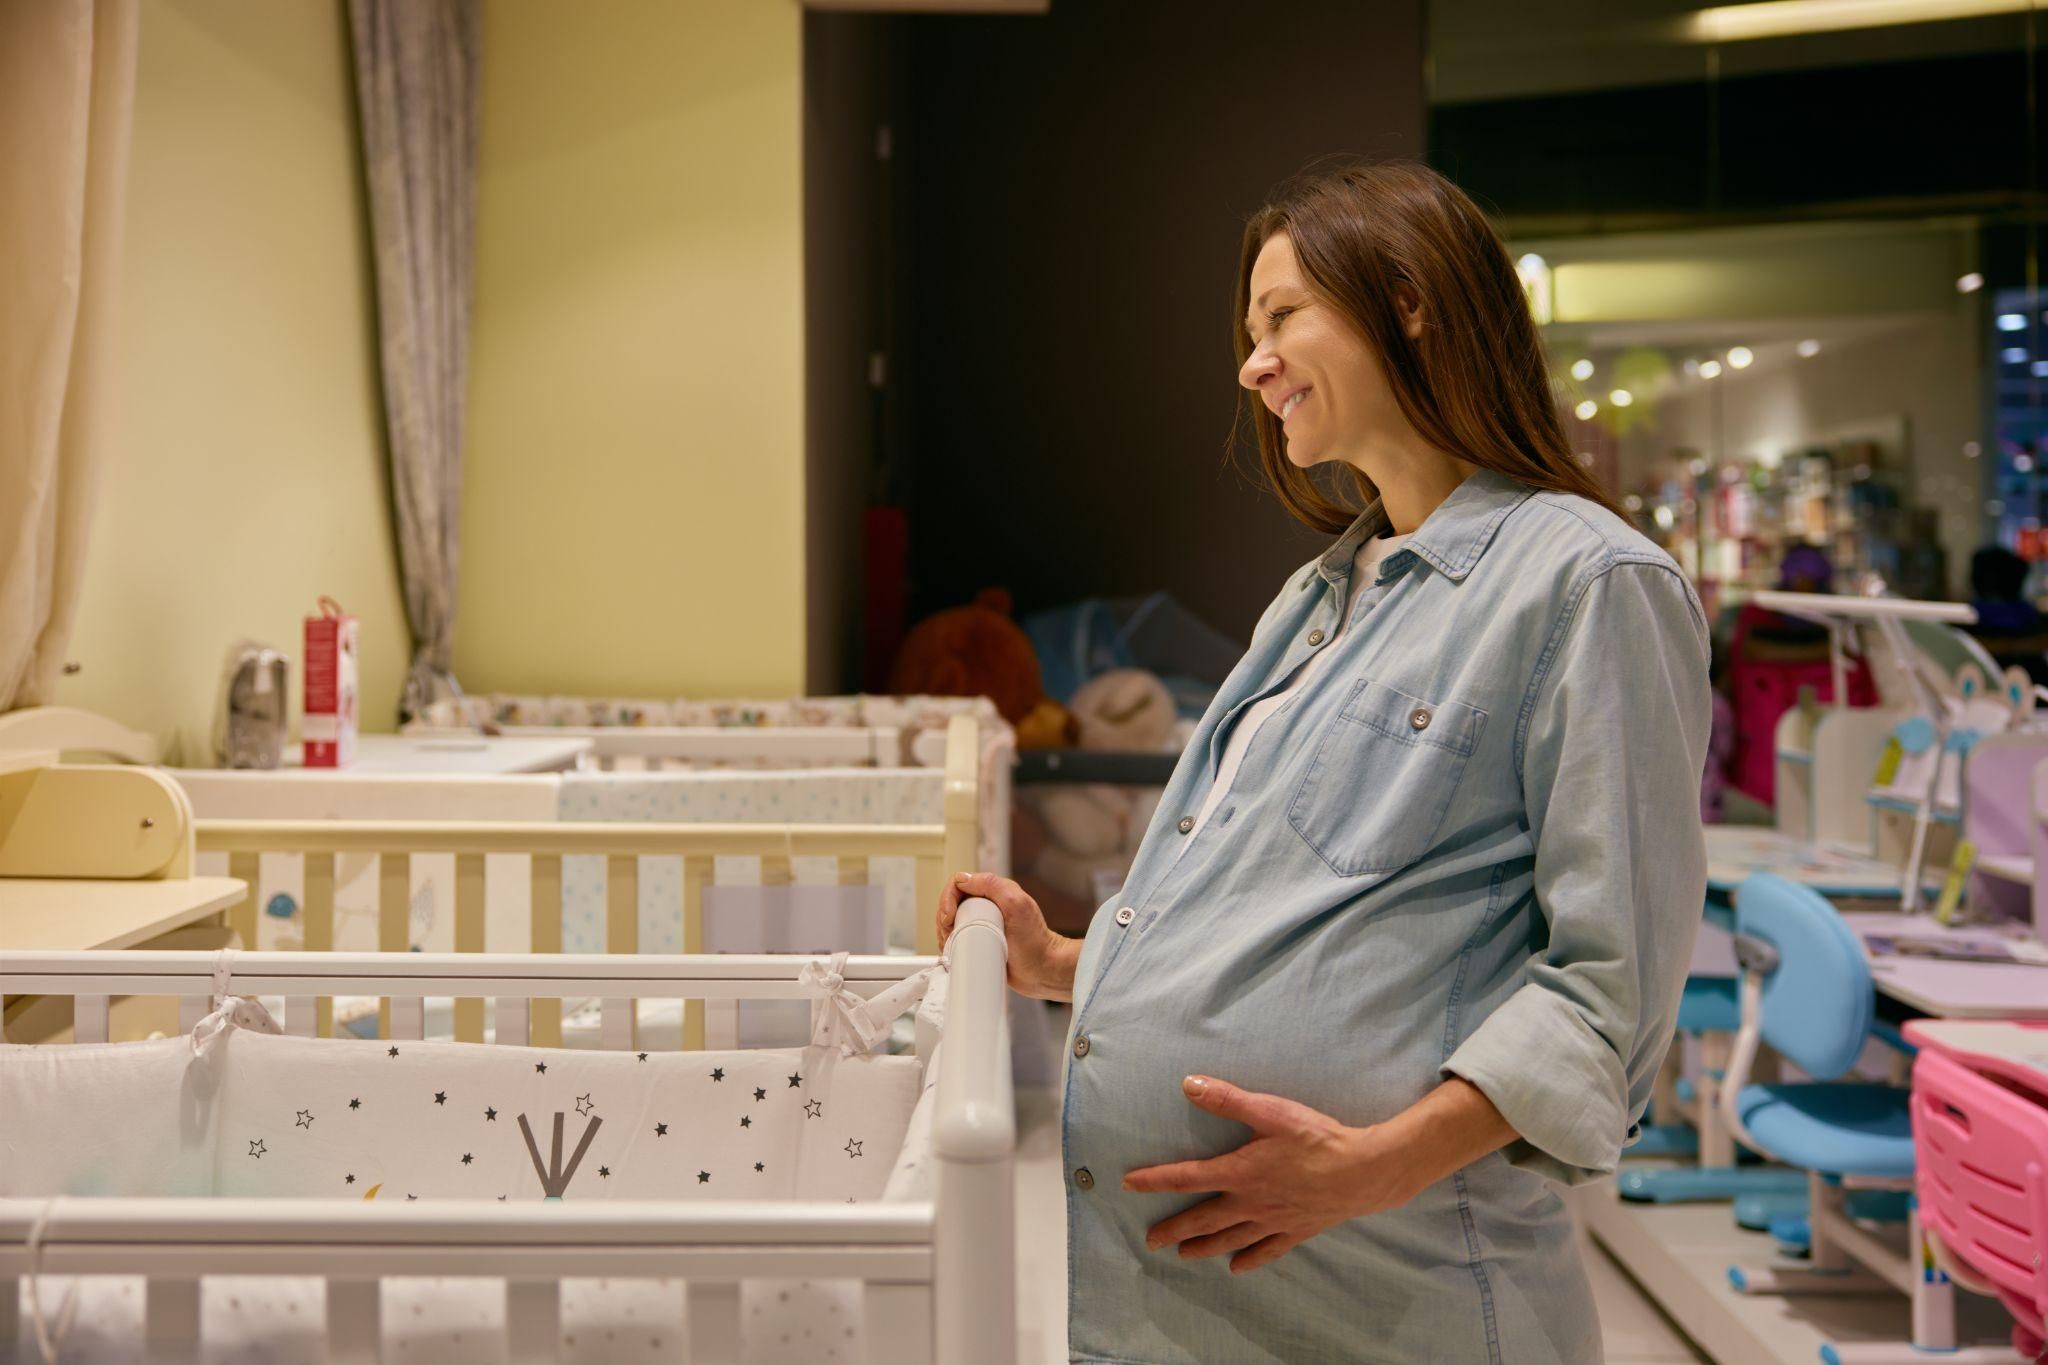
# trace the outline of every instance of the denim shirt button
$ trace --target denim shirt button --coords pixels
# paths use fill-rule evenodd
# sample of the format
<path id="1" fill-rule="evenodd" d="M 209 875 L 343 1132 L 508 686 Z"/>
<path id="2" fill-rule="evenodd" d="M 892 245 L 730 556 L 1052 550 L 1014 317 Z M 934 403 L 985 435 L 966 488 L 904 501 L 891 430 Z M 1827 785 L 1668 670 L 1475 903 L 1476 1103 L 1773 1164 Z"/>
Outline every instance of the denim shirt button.
<path id="1" fill-rule="evenodd" d="M 1127 927 L 1134 921 L 1135 913 L 1131 907 L 1123 907 L 1117 911 L 1114 918 L 1117 925 L 1121 927 Z"/>
<path id="2" fill-rule="evenodd" d="M 1428 728 L 1432 719 L 1432 713 L 1427 708 L 1418 708 L 1410 716 L 1410 723 L 1413 729 L 1419 732 Z"/>
<path id="3" fill-rule="evenodd" d="M 1075 1170 L 1073 1174 L 1073 1180 L 1076 1187 L 1084 1191 L 1092 1190 L 1095 1182 L 1091 1171 L 1086 1166 Z"/>
<path id="4" fill-rule="evenodd" d="M 1195 823 L 1194 816 L 1184 816 L 1178 823 L 1177 827 L 1180 833 L 1187 834 L 1193 830 Z"/>
<path id="5" fill-rule="evenodd" d="M 1308 645 L 1312 647 L 1319 646 L 1327 638 L 1325 633 L 1322 629 L 1318 628 L 1310 631 L 1306 637 Z"/>

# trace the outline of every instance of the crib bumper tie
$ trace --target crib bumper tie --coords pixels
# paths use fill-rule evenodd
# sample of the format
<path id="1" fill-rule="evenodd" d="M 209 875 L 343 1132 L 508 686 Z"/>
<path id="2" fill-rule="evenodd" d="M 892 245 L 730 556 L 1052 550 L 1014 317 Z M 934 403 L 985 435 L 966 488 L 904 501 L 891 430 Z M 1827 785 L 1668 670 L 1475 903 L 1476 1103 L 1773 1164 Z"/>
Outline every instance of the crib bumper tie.
<path id="1" fill-rule="evenodd" d="M 231 990 L 231 956 L 225 949 L 216 957 L 212 996 L 214 1009 L 195 1024 L 189 1037 L 194 1056 L 206 1057 L 218 1039 L 234 1028 L 243 1028 L 258 1032 L 282 1036 L 283 1030 L 274 1017 L 255 997 L 232 995 Z"/>
<path id="2" fill-rule="evenodd" d="M 841 952 L 828 959 L 816 959 L 805 963 L 799 973 L 799 981 L 814 994 L 811 1010 L 812 1046 L 836 1046 L 844 1057 L 869 1052 L 888 1035 L 893 1021 L 923 998 L 937 968 L 929 968 L 905 978 L 868 1000 L 846 987 L 843 972 L 848 954 Z"/>

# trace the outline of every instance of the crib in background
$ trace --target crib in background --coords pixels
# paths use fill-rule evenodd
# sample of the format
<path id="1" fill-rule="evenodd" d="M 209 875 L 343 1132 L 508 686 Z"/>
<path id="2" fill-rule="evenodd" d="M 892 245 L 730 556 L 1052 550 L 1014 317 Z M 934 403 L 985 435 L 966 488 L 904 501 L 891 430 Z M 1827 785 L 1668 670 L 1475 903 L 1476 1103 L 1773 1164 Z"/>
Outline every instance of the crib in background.
<path id="1" fill-rule="evenodd" d="M 380 1275 L 503 1277 L 512 1359 L 553 1360 L 560 1345 L 560 1282 L 569 1277 L 684 1278 L 691 1361 L 733 1361 L 737 1354 L 739 1282 L 751 1278 L 860 1280 L 868 1361 L 1008 1363 L 1015 1354 L 1012 1164 L 1016 1130 L 1004 1027 L 1005 949 L 999 912 L 983 901 L 966 906 L 950 950 L 950 991 L 941 1035 L 919 1025 L 918 1052 L 927 1069 L 908 1144 L 927 1115 L 932 1173 L 906 1202 L 862 1205 L 776 1201 L 581 1203 L 444 1202 L 383 1204 L 317 1198 L 0 1199 L 0 1344 L 15 1340 L 18 1282 L 28 1274 L 147 1276 L 144 1321 L 152 1358 L 195 1358 L 202 1275 L 316 1275 L 326 1280 L 328 1359 L 362 1361 L 379 1357 Z M 392 999 L 393 1036 L 419 1038 L 425 996 L 495 997 L 499 1044 L 527 1043 L 522 1024 L 564 997 L 601 996 L 626 1020 L 638 999 L 792 999 L 810 994 L 789 958 L 233 954 L 234 991 L 284 998 L 287 1033 L 319 1033 L 318 999 L 340 993 L 380 994 Z M 202 953 L 0 954 L 0 992 L 72 996 L 82 1043 L 106 1038 L 111 996 L 176 996 L 185 1030 L 212 1009 L 219 955 Z M 933 963 L 929 958 L 849 958 L 842 969 L 846 989 L 867 998 Z M 628 1046 L 628 1029 L 608 1033 L 610 1046 Z"/>
<path id="2" fill-rule="evenodd" d="M 953 768 L 951 722 L 962 715 L 973 720 L 979 743 L 983 866 L 1007 873 L 1011 776 L 1017 757 L 1014 733 L 986 697 L 852 695 L 766 699 L 617 699 L 499 693 L 436 701 L 402 732 L 420 736 L 466 735 L 482 730 L 510 736 L 577 737 L 592 743 L 588 763 L 602 771 L 697 769 L 803 769 L 816 767 Z"/>
<path id="3" fill-rule="evenodd" d="M 586 855 L 604 868 L 604 951 L 630 954 L 639 951 L 641 859 L 668 859 L 680 864 L 681 878 L 673 913 L 683 951 L 702 951 L 705 896 L 719 858 L 758 859 L 764 884 L 789 884 L 796 858 L 834 859 L 840 885 L 866 884 L 874 859 L 908 859 L 914 870 L 917 948 L 926 954 L 937 950 L 932 915 L 945 875 L 975 865 L 981 800 L 980 733 L 971 715 L 949 721 L 941 823 L 912 825 L 794 824 L 659 824 L 554 821 L 200 820 L 191 823 L 199 857 L 222 862 L 249 890 L 227 917 L 241 945 L 257 945 L 265 857 L 284 856 L 302 865 L 301 949 L 320 953 L 335 949 L 337 859 L 361 857 L 375 862 L 377 949 L 399 953 L 414 945 L 411 928 L 414 859 L 450 859 L 454 868 L 453 950 L 476 953 L 507 944 L 487 944 L 484 929 L 490 912 L 485 864 L 525 863 L 516 908 L 525 920 L 522 947 L 544 953 L 562 950 L 562 859 Z M 0 741 L 27 735 L 45 749 L 103 750 L 128 758 L 146 741 L 87 713 L 54 711 L 6 716 Z M 481 1042 L 485 1021 L 483 1001 L 463 998 L 455 1006 L 454 1037 Z M 558 1001 L 544 1000 L 535 1006 L 532 1028 L 536 1044 L 560 1045 L 561 1011 Z M 682 1022 L 684 1038 L 692 1046 L 704 1045 L 706 1013 L 702 1000 L 689 1002 Z M 319 1006 L 320 1032 L 332 1032 L 331 998 Z M 728 1026 L 737 1013 L 731 1005 L 719 1007 Z M 733 1037 L 728 1027 L 713 1032 L 719 1042 Z M 382 1007 L 379 1027 L 389 1028 L 389 1009 Z"/>
<path id="4" fill-rule="evenodd" d="M 946 876 L 974 865 L 978 831 L 979 752 L 973 720 L 962 715 L 951 722 L 944 787 L 945 821 L 939 825 L 709 824 L 319 820 L 198 820 L 195 825 L 198 852 L 226 856 L 230 876 L 248 883 L 251 892 L 228 916 L 242 944 L 256 944 L 261 892 L 260 860 L 266 855 L 291 855 L 303 861 L 302 948 L 314 952 L 334 951 L 336 858 L 364 854 L 377 862 L 377 947 L 399 953 L 412 945 L 412 859 L 424 855 L 453 855 L 455 868 L 453 947 L 460 954 L 486 951 L 486 858 L 511 854 L 527 860 L 528 947 L 537 954 L 562 951 L 562 859 L 580 855 L 602 858 L 605 871 L 605 952 L 636 953 L 641 929 L 640 859 L 652 857 L 681 859 L 680 897 L 674 909 L 685 954 L 704 951 L 704 899 L 718 857 L 759 858 L 764 885 L 787 885 L 797 858 L 835 859 L 840 885 L 865 885 L 874 858 L 908 858 L 914 865 L 917 949 L 926 955 L 937 951 L 934 911 Z M 484 1001 L 459 998 L 453 1026 L 460 1041 L 483 1040 Z M 536 1005 L 532 1026 L 535 1044 L 561 1044 L 560 1003 L 546 1000 Z M 691 1001 L 683 1019 L 685 1046 L 705 1045 L 703 1002 Z M 331 1000 L 321 1005 L 320 1032 L 332 1032 Z"/>

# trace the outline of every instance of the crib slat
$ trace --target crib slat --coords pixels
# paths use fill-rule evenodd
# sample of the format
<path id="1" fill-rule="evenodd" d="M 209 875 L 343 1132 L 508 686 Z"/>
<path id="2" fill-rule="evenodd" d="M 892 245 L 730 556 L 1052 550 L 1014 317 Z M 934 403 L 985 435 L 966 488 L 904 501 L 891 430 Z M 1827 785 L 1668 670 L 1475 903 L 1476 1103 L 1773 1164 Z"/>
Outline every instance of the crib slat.
<path id="1" fill-rule="evenodd" d="M 78 995 L 73 998 L 74 1020 L 74 1041 L 81 1043 L 95 1043 L 109 1041 L 111 999 L 106 995 Z"/>
<path id="2" fill-rule="evenodd" d="M 936 955 L 939 951 L 936 917 L 939 900 L 949 873 L 940 857 L 920 856 L 915 859 L 915 880 L 914 903 L 916 952 L 921 955 Z"/>
<path id="3" fill-rule="evenodd" d="M 837 883 L 842 886 L 864 886 L 871 883 L 871 875 L 869 859 L 863 856 L 843 855 L 837 859 Z"/>
<path id="4" fill-rule="evenodd" d="M 416 996 L 391 998 L 391 1024 L 388 1038 L 419 1040 L 424 1038 L 424 998 Z"/>
<path id="5" fill-rule="evenodd" d="M 552 1365 L 557 1360 L 560 1343 L 559 1281 L 507 1281 L 506 1327 L 510 1361 L 515 1365 Z"/>
<path id="6" fill-rule="evenodd" d="M 457 854 L 456 861 L 456 914 L 454 930 L 454 951 L 462 953 L 481 953 L 485 947 L 485 917 L 486 879 L 484 854 Z M 457 999 L 454 1008 L 454 1036 L 457 1041 L 482 1042 L 484 1033 L 484 1001 L 478 997 Z"/>
<path id="7" fill-rule="evenodd" d="M 685 1322 L 690 1342 L 689 1360 L 695 1365 L 704 1362 L 739 1362 L 740 1286 L 737 1282 L 712 1282 L 690 1281 L 685 1288 L 686 1309 Z"/>
<path id="8" fill-rule="evenodd" d="M 868 1281 L 863 1284 L 866 1359 L 873 1365 L 931 1365 L 933 1354 L 934 1297 L 931 1284 L 908 1284 Z"/>
<path id="9" fill-rule="evenodd" d="M 364 1280 L 327 1279 L 326 1286 L 327 1361 L 337 1365 L 376 1365 L 381 1355 L 381 1311 L 380 1282 L 374 1279 Z"/>
<path id="10" fill-rule="evenodd" d="M 496 1001 L 494 1016 L 494 1038 L 496 1043 L 523 1046 L 528 1044 L 530 1035 L 529 1002 L 524 998 L 501 998 Z"/>
<path id="11" fill-rule="evenodd" d="M 379 874 L 378 887 L 378 950 L 385 952 L 404 952 L 410 948 L 411 863 L 409 853 L 378 853 Z M 379 1037 L 391 1037 L 391 1000 L 384 996 L 379 1004 Z"/>
<path id="12" fill-rule="evenodd" d="M 302 946 L 306 951 L 331 953 L 334 948 L 335 855 L 331 853 L 309 853 L 304 856 L 302 920 L 303 937 Z M 315 1036 L 330 1036 L 332 1032 L 332 997 L 320 997 L 316 1006 Z"/>
<path id="13" fill-rule="evenodd" d="M 638 952 L 639 884 L 637 855 L 616 854 L 608 857 L 606 875 L 607 909 L 607 952 L 632 954 Z M 616 1001 L 607 999 L 602 1003 L 603 1044 L 609 1048 L 631 1049 L 636 1046 L 637 1024 L 632 1000 Z M 616 1031 L 623 1026 L 623 1036 Z"/>
<path id="14" fill-rule="evenodd" d="M 637 1015 L 635 998 L 629 997 L 608 997 L 602 999 L 600 1009 L 601 1045 L 608 1050 L 632 1050 L 635 1046 Z"/>
<path id="15" fill-rule="evenodd" d="M 28 1359 L 26 1353 L 16 1354 L 19 1330 L 20 1296 L 21 1278 L 10 1275 L 0 1275 L 0 1360 Z"/>
<path id="16" fill-rule="evenodd" d="M 289 996 L 285 1000 L 286 1014 L 284 1029 L 287 1035 L 298 1037 L 318 1037 L 319 1015 L 318 1006 L 321 1002 L 314 997 L 304 996 Z"/>
<path id="17" fill-rule="evenodd" d="M 253 852 L 237 852 L 229 854 L 229 875 L 245 884 L 247 889 L 245 898 L 229 910 L 229 923 L 236 933 L 243 949 L 253 951 L 259 948 L 257 933 L 260 892 L 260 854 Z"/>
<path id="18" fill-rule="evenodd" d="M 536 854 L 531 857 L 530 884 L 531 948 L 534 953 L 559 953 L 562 946 L 562 868 L 560 855 Z M 538 999 L 531 1002 L 531 1041 L 535 1046 L 560 1047 L 562 1007 L 559 999 Z"/>
<path id="19" fill-rule="evenodd" d="M 606 951 L 613 953 L 634 953 L 638 951 L 638 859 L 636 855 L 616 854 L 608 857 L 606 875 L 607 903 Z"/>
<path id="20" fill-rule="evenodd" d="M 795 877 L 791 859 L 787 857 L 771 856 L 764 856 L 760 859 L 761 871 L 761 885 L 766 887 L 791 885 Z"/>
<path id="21" fill-rule="evenodd" d="M 703 917 L 705 889 L 710 883 L 715 866 L 711 856 L 684 856 L 682 883 L 682 938 L 684 953 L 695 954 L 704 952 Z M 685 1001 L 682 1048 L 687 1051 L 702 1051 L 705 1045 L 705 1002 L 697 999 Z"/>
<path id="22" fill-rule="evenodd" d="M 147 1280 L 145 1290 L 144 1359 L 152 1365 L 162 1362 L 193 1362 L 199 1358 L 200 1330 L 200 1282 L 196 1279 L 168 1279 L 152 1277 Z"/>

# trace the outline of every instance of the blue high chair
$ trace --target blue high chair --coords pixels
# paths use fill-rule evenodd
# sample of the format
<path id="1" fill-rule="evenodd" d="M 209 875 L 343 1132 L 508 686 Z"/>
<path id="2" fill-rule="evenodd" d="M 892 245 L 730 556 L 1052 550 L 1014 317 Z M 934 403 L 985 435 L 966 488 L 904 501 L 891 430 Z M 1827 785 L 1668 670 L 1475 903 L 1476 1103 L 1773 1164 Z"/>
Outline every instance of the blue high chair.
<path id="1" fill-rule="evenodd" d="M 1931 1351 L 1952 1362 L 2011 1361 L 2010 1354 L 1955 1347 L 1952 1285 L 1923 1238 L 1917 1216 L 1909 1212 L 1907 1249 L 1902 1253 L 1852 1215 L 1848 1200 L 1855 1191 L 1911 1191 L 1914 1169 L 1909 1089 L 1889 1084 L 1841 1080 L 1855 1064 L 1874 1028 L 1875 990 L 1863 946 L 1832 905 L 1818 894 L 1772 874 L 1755 874 L 1742 883 L 1736 902 L 1736 955 L 1741 968 L 1741 1020 L 1720 1097 L 1725 1117 L 1738 1142 L 1807 1173 L 1809 1258 L 1805 1265 L 1731 1266 L 1727 1275 L 1735 1291 L 1750 1294 L 1812 1294 L 1901 1293 L 1913 1300 L 1914 1342 L 1825 1346 L 1820 1358 L 1829 1365 L 1881 1365 L 1922 1360 Z M 1759 1050 L 1766 1043 L 1814 1080 L 1760 1084 L 1750 1082 Z"/>

